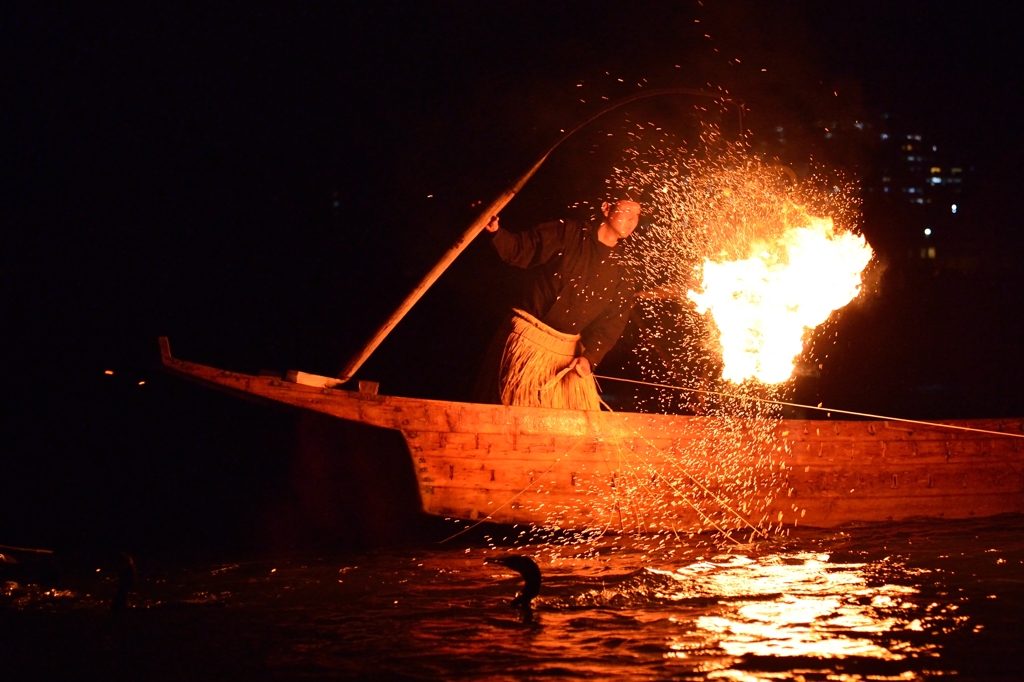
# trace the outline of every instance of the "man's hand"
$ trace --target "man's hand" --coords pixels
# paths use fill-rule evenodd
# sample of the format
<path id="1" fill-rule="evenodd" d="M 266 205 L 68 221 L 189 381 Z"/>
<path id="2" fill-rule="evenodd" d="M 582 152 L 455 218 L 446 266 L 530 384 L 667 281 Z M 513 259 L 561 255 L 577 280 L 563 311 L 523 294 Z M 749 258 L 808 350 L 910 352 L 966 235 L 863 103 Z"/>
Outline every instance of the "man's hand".
<path id="1" fill-rule="evenodd" d="M 499 227 L 499 220 L 498 216 L 492 216 L 490 222 L 483 228 L 490 232 L 494 232 L 498 231 Z"/>
<path id="2" fill-rule="evenodd" d="M 590 363 L 588 359 L 584 357 L 576 357 L 569 366 L 569 368 L 574 368 L 580 375 L 585 377 L 591 375 L 593 371 Z"/>

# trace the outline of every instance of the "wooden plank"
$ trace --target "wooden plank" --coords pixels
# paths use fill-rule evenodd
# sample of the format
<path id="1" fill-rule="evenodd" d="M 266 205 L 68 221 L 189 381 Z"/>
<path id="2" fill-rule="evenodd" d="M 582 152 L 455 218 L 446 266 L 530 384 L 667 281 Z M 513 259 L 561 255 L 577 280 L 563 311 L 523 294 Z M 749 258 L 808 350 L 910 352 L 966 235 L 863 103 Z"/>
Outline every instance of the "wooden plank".
<path id="1" fill-rule="evenodd" d="M 294 383 L 221 370 L 171 357 L 169 343 L 161 342 L 163 364 L 174 373 L 240 395 L 256 396 L 404 433 L 426 511 L 467 517 L 519 496 L 500 512 L 502 522 L 542 523 L 556 515 L 560 523 L 608 523 L 613 514 L 619 529 L 686 528 L 700 523 L 700 513 L 711 514 L 720 524 L 741 524 L 725 505 L 746 509 L 757 518 L 826 526 L 844 523 L 928 516 L 958 518 L 1024 511 L 1024 444 L 1022 439 L 890 421 L 780 420 L 772 429 L 775 439 L 755 440 L 765 425 L 743 420 L 665 415 L 575 411 L 471 404 L 376 395 Z M 1016 435 L 1024 434 L 1024 419 L 950 421 L 954 425 Z"/>

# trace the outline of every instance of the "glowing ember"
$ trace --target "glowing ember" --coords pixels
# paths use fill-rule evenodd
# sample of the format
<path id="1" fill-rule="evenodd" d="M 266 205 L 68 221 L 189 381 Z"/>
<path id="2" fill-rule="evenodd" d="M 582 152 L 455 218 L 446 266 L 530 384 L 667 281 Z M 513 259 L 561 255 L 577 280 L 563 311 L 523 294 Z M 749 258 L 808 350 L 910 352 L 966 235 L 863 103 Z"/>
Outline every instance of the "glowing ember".
<path id="1" fill-rule="evenodd" d="M 791 228 L 771 242 L 754 241 L 748 258 L 721 262 L 705 259 L 700 292 L 689 290 L 688 297 L 695 302 L 699 313 L 710 312 L 718 329 L 724 364 L 723 379 L 737 383 L 753 378 L 769 384 L 782 383 L 790 378 L 809 332 L 826 320 L 833 311 L 848 304 L 860 291 L 861 273 L 874 254 L 863 237 L 849 232 L 836 232 L 831 218 L 811 218 L 808 225 Z"/>

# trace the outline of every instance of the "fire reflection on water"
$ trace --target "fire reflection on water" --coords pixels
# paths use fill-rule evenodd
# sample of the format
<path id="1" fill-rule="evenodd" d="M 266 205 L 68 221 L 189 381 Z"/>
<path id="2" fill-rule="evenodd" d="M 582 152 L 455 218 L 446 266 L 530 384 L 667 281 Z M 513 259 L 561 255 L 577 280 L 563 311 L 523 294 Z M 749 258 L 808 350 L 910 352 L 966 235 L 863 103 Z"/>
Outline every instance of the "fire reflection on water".
<path id="1" fill-rule="evenodd" d="M 1024 561 L 1024 521 L 1014 519 L 987 526 L 970 522 L 856 529 L 850 534 L 805 529 L 789 538 L 729 548 L 709 535 L 651 548 L 640 538 L 617 536 L 586 546 L 552 544 L 405 548 L 331 558 L 301 557 L 149 571 L 133 595 L 134 608 L 112 620 L 109 600 L 114 591 L 113 576 L 90 571 L 61 586 L 8 578 L 0 595 L 22 663 L 52 671 L 119 665 L 108 653 L 122 647 L 152 652 L 152 659 L 132 659 L 144 671 L 197 656 L 223 670 L 267 672 L 280 679 L 517 679 L 553 676 L 569 679 L 901 680 L 953 674 L 995 678 L 1017 668 L 1024 583 L 1016 577 Z M 522 583 L 519 576 L 483 560 L 511 553 L 533 556 L 545 579 L 530 616 L 508 604 Z"/>
<path id="2" fill-rule="evenodd" d="M 647 569 L 652 572 L 672 579 L 678 587 L 657 594 L 662 598 L 676 601 L 704 597 L 718 597 L 725 600 L 742 599 L 715 615 L 698 616 L 694 622 L 696 629 L 730 656 L 808 656 L 822 658 L 866 657 L 901 661 L 910 651 L 922 653 L 930 647 L 881 645 L 868 636 L 905 630 L 921 631 L 920 607 L 907 600 L 918 592 L 914 587 L 890 584 L 870 586 L 865 571 L 867 564 L 829 564 L 827 555 L 798 554 L 758 561 L 740 555 L 699 562 L 671 571 Z M 688 642 L 671 642 L 669 656 L 685 655 Z"/>

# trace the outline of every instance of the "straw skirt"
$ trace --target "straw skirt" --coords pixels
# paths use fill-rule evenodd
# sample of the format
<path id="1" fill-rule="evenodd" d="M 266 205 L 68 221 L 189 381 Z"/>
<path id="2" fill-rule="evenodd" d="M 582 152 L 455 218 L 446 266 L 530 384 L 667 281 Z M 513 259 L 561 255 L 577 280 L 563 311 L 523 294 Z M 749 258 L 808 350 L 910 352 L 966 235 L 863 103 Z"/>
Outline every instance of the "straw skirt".
<path id="1" fill-rule="evenodd" d="M 600 410 L 600 401 L 593 375 L 583 376 L 568 367 L 577 356 L 580 345 L 580 336 L 561 333 L 522 310 L 513 309 L 512 330 L 506 342 L 500 368 L 499 385 L 502 404 L 589 410 Z"/>

